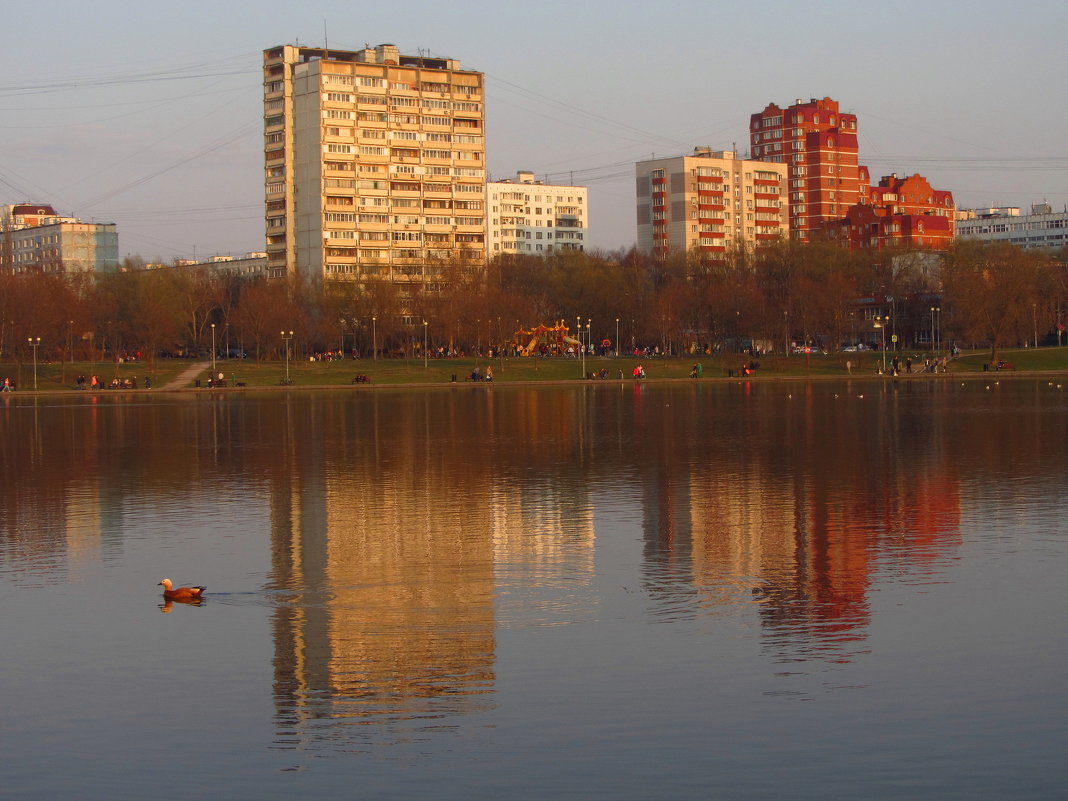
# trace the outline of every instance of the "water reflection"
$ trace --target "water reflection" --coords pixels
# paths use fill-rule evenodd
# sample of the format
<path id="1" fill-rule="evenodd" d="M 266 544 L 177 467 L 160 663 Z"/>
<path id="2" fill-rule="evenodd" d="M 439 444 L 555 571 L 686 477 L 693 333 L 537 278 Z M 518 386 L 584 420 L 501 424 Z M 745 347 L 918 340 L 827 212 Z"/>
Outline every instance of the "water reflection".
<path id="1" fill-rule="evenodd" d="M 494 640 L 492 543 L 487 515 L 449 513 L 448 506 L 461 502 L 447 454 L 448 437 L 431 434 L 429 418 L 437 407 L 421 396 L 405 413 L 383 423 L 377 396 L 362 410 L 342 404 L 315 404 L 309 416 L 294 415 L 291 405 L 287 407 L 279 463 L 271 484 L 272 588 L 287 602 L 272 615 L 275 643 L 275 695 L 280 744 L 307 745 L 319 721 L 387 724 L 405 738 L 445 717 L 464 715 L 479 707 L 478 697 L 493 685 Z"/>
<path id="2" fill-rule="evenodd" d="M 254 396 L 175 396 L 124 404 L 108 398 L 4 403 L 0 410 L 1 575 L 18 584 L 77 582 L 82 566 L 129 560 L 131 548 L 201 553 L 223 533 L 249 544 L 269 539 L 265 586 L 273 639 L 273 696 L 278 747 L 357 747 L 373 728 L 376 741 L 409 740 L 494 710 L 501 629 L 596 621 L 613 588 L 640 582 L 644 620 L 675 626 L 710 617 L 757 621 L 766 660 L 773 664 L 845 663 L 867 652 L 873 590 L 878 582 L 938 582 L 958 553 L 965 510 L 980 514 L 1040 491 L 1065 467 L 1065 407 L 1039 382 L 992 386 L 941 383 L 907 384 L 612 386 L 550 389 Z M 994 485 L 1011 463 L 1014 481 Z"/>

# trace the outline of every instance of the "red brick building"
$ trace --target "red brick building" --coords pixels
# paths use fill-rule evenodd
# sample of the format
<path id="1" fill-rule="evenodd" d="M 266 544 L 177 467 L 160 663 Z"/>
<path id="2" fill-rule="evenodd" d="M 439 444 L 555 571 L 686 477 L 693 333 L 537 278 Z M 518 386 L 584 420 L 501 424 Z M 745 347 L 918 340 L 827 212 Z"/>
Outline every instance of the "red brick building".
<path id="1" fill-rule="evenodd" d="M 858 160 L 857 119 L 854 114 L 840 112 L 838 101 L 825 97 L 804 103 L 799 99 L 785 110 L 771 103 L 760 113 L 751 115 L 750 129 L 752 158 L 759 160 L 787 164 L 787 171 L 790 233 L 793 238 L 808 241 L 830 221 L 841 219 L 849 208 L 861 201 L 862 185 Z"/>
<path id="2" fill-rule="evenodd" d="M 848 240 L 850 248 L 878 248 L 897 247 L 945 250 L 951 242 L 954 234 L 954 203 L 951 191 L 933 189 L 927 179 L 917 173 L 902 179 L 894 174 L 881 178 L 877 185 L 864 188 L 859 202 L 847 210 L 843 219 L 826 222 L 825 229 L 830 237 Z"/>

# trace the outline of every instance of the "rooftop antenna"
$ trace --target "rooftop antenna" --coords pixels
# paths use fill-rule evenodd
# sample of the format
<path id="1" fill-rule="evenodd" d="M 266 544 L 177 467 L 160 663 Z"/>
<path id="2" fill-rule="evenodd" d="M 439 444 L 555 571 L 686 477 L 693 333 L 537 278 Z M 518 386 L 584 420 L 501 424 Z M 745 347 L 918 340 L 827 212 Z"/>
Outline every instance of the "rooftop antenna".
<path id="1" fill-rule="evenodd" d="M 324 36 L 324 54 L 327 59 L 329 59 L 328 31 L 327 28 L 327 20 L 324 16 L 323 20 Z"/>

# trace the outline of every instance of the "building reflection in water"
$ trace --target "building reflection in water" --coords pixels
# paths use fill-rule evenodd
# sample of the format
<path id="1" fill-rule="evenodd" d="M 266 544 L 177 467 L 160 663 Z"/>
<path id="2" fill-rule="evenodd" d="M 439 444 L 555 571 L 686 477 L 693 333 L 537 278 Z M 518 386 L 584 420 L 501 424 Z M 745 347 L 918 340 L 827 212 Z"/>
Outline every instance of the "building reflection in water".
<path id="1" fill-rule="evenodd" d="M 278 602 L 274 615 L 276 700 L 279 746 L 306 747 L 338 737 L 337 725 L 375 724 L 377 742 L 387 729 L 395 739 L 409 739 L 453 719 L 491 709 L 498 617 L 566 615 L 568 603 L 554 593 L 553 575 L 570 588 L 574 577 L 592 571 L 592 518 L 586 491 L 571 475 L 573 449 L 583 446 L 568 431 L 579 426 L 557 408 L 539 409 L 534 397 L 518 418 L 512 409 L 499 410 L 493 392 L 461 400 L 435 393 L 382 396 L 376 393 L 347 403 L 329 402 L 285 406 L 277 464 L 271 476 L 272 568 L 270 589 Z M 527 440 L 526 457 L 501 458 L 518 436 Z M 523 591 L 535 582 L 537 592 Z"/>
<path id="2" fill-rule="evenodd" d="M 820 659 L 846 662 L 865 649 L 871 612 L 869 597 L 876 570 L 921 578 L 938 572 L 959 541 L 960 504 L 958 479 L 945 448 L 928 448 L 928 442 L 943 442 L 940 416 L 929 416 L 920 423 L 903 411 L 896 390 L 821 394 L 811 385 L 788 395 L 739 382 L 729 403 L 719 394 L 695 392 L 682 409 L 639 416 L 634 425 L 643 430 L 645 578 L 655 616 L 673 619 L 680 615 L 727 614 L 755 602 L 771 657 L 784 662 Z M 874 403 L 876 416 L 846 413 L 845 403 Z M 709 424 L 680 432 L 678 420 L 705 419 Z M 729 416 L 718 413 L 717 405 L 731 409 Z"/>
<path id="3" fill-rule="evenodd" d="M 500 628 L 591 620 L 607 588 L 630 584 L 634 561 L 596 559 L 595 511 L 602 516 L 600 537 L 634 538 L 648 617 L 667 624 L 713 616 L 755 621 L 770 661 L 851 660 L 866 649 L 875 580 L 937 581 L 958 546 L 962 507 L 978 504 L 1006 463 L 1040 472 L 1065 462 L 1049 413 L 1015 414 L 1010 433 L 992 433 L 989 414 L 951 414 L 961 399 L 1015 412 L 1027 395 L 952 394 L 949 383 L 845 386 L 798 385 L 789 392 L 767 385 L 614 386 L 607 383 L 576 388 L 462 388 L 458 391 L 176 398 L 128 405 L 85 399 L 43 407 L 7 401 L 0 408 L 2 567 L 6 576 L 34 583 L 76 580 L 78 566 L 122 557 L 128 538 L 191 519 L 189 497 L 240 497 L 245 510 L 269 505 L 271 563 L 267 585 L 274 635 L 274 695 L 280 747 L 359 739 L 363 723 L 400 740 L 493 709 Z M 638 510 L 636 519 L 603 519 L 625 507 Z"/>

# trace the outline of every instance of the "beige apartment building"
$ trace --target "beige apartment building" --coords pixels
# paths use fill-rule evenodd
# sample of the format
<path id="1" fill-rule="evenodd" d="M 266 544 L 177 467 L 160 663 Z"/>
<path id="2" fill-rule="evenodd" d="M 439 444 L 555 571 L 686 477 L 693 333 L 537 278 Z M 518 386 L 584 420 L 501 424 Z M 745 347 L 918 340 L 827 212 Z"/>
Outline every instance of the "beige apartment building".
<path id="1" fill-rule="evenodd" d="M 649 160 L 636 163 L 637 227 L 638 249 L 659 258 L 678 253 L 693 253 L 703 260 L 722 260 L 730 248 L 738 245 L 759 246 L 788 236 L 786 193 L 786 165 L 739 159 L 734 151 L 716 151 L 706 148 L 695 148 L 693 155 Z"/>
<path id="2" fill-rule="evenodd" d="M 547 255 L 555 251 L 574 250 L 581 251 L 585 249 L 588 224 L 587 202 L 588 192 L 586 187 L 553 185 L 537 181 L 531 172 L 519 171 L 514 178 L 487 183 L 488 209 L 488 253 L 490 257 L 505 255 Z"/>
<path id="3" fill-rule="evenodd" d="M 266 248 L 269 274 L 274 278 L 302 274 L 314 279 L 383 280 L 435 290 L 441 276 L 434 265 L 458 258 L 481 264 L 486 258 L 483 74 L 461 69 L 458 60 L 402 55 L 394 45 L 385 44 L 354 51 L 279 45 L 264 52 Z"/>

